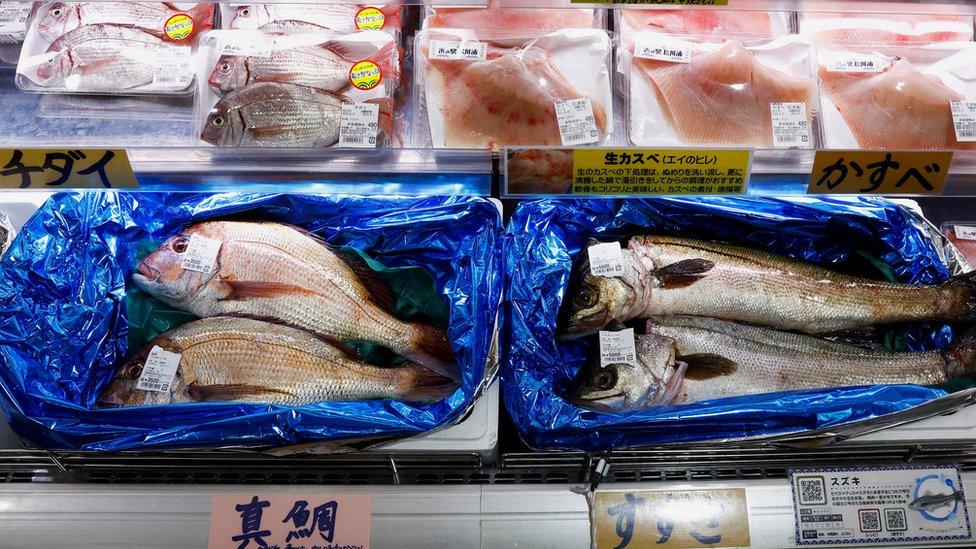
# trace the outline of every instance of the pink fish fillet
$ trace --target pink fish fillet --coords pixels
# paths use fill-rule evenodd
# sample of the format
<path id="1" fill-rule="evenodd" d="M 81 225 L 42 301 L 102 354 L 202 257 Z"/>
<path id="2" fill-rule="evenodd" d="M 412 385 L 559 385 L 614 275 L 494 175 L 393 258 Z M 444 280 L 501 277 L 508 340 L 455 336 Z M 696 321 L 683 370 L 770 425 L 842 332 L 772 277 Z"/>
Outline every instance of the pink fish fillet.
<path id="1" fill-rule="evenodd" d="M 766 67 L 739 42 L 730 42 L 714 52 L 694 54 L 689 64 L 642 59 L 635 59 L 638 71 L 644 75 L 657 95 L 660 106 L 683 141 L 689 144 L 722 144 L 765 147 L 773 146 L 770 103 L 781 102 L 806 102 L 808 120 L 811 113 L 815 91 L 815 79 L 797 77 Z"/>
<path id="2" fill-rule="evenodd" d="M 550 31 L 568 28 L 589 28 L 594 26 L 594 15 L 592 9 L 545 9 L 505 8 L 499 7 L 501 0 L 489 0 L 487 8 L 439 8 L 425 20 L 424 27 L 476 29 L 505 29 Z"/>
<path id="3" fill-rule="evenodd" d="M 627 24 L 636 29 L 649 29 L 672 32 L 713 34 L 719 32 L 745 33 L 766 36 L 772 35 L 772 16 L 771 12 L 747 11 L 688 10 L 668 10 L 646 9 L 644 10 L 625 10 L 621 13 Z"/>
<path id="4" fill-rule="evenodd" d="M 561 145 L 554 102 L 583 97 L 554 65 L 548 52 L 536 46 L 521 48 L 503 48 L 490 46 L 485 61 L 456 61 L 430 60 L 431 69 L 440 72 L 444 82 L 444 121 L 446 146 L 451 147 L 494 149 L 511 145 Z M 607 116 L 601 104 L 592 99 L 594 116 L 598 130 L 602 133 L 606 130 Z"/>
<path id="5" fill-rule="evenodd" d="M 937 76 L 920 73 L 908 60 L 901 58 L 881 73 L 851 73 L 820 71 L 822 89 L 837 108 L 862 148 L 871 149 L 897 148 L 902 149 L 976 149 L 976 143 L 960 143 L 956 140 L 949 101 L 965 98 L 947 86 Z"/>
<path id="6" fill-rule="evenodd" d="M 813 12 L 804 15 L 805 19 L 818 20 L 833 20 L 837 22 L 836 27 L 815 32 L 811 37 L 820 42 L 863 43 L 867 44 L 888 43 L 900 43 L 904 44 L 946 41 L 973 41 L 973 18 L 969 16 L 954 15 L 904 14 L 874 14 L 866 15 L 854 13 L 821 13 Z"/>

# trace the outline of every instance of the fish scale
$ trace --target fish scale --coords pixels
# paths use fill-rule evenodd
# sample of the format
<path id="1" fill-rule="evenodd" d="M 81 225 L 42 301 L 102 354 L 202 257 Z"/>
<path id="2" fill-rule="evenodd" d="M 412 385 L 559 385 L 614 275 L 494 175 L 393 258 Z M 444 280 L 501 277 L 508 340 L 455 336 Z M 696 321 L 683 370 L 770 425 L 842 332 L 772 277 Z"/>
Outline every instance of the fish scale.
<path id="1" fill-rule="evenodd" d="M 62 82 L 70 76 L 77 78 L 77 89 L 124 89 L 152 83 L 155 69 L 155 59 L 158 51 L 169 46 L 166 42 L 155 36 L 137 29 L 113 25 L 91 25 L 80 28 L 61 37 L 50 45 L 47 51 L 56 55 L 38 68 L 38 75 L 45 85 L 51 86 Z"/>
<path id="2" fill-rule="evenodd" d="M 173 7 L 165 3 L 151 2 L 62 2 L 51 4 L 46 14 L 38 24 L 38 31 L 49 40 L 54 40 L 66 33 L 83 26 L 104 23 L 139 27 L 161 35 L 168 20 L 175 15 L 187 12 Z M 207 25 L 208 21 L 199 20 L 194 23 L 200 26 Z M 196 8 L 195 11 L 205 13 L 209 8 Z M 200 15 L 192 12 L 187 15 Z"/>
<path id="3" fill-rule="evenodd" d="M 215 86 L 218 91 L 229 92 L 251 83 L 263 81 L 281 81 L 332 91 L 340 91 L 349 85 L 348 75 L 351 63 L 328 47 L 319 45 L 275 50 L 267 57 L 260 56 L 240 57 L 226 56 L 219 59 L 210 82 L 225 83 Z M 223 75 L 221 71 L 224 66 L 228 66 L 230 71 L 243 73 Z"/>
<path id="4" fill-rule="evenodd" d="M 356 31 L 355 18 L 361 7 L 356 5 L 304 4 L 251 4 L 238 6 L 230 27 L 249 29 L 258 28 L 268 23 L 276 21 L 301 21 L 315 24 L 335 31 L 347 33 Z"/>

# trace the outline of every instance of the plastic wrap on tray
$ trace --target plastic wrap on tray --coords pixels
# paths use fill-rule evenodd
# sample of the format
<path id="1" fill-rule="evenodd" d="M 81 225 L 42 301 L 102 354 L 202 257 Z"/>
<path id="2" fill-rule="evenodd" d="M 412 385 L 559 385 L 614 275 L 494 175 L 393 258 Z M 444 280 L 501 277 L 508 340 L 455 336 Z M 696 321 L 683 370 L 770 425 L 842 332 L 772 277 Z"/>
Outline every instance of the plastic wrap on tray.
<path id="1" fill-rule="evenodd" d="M 507 146 L 594 145 L 607 143 L 614 130 L 609 65 L 613 42 L 607 32 L 597 29 L 568 29 L 540 35 L 497 30 L 429 29 L 419 32 L 416 42 L 415 71 L 414 145 L 419 147 L 500 149 Z"/>
<path id="2" fill-rule="evenodd" d="M 742 146 L 772 148 L 812 148 L 818 143 L 817 124 L 820 109 L 815 76 L 813 49 L 809 39 L 796 35 L 763 38 L 722 35 L 695 36 L 643 31 L 626 36 L 619 56 L 618 67 L 628 100 L 629 133 L 631 142 L 639 146 L 682 146 L 687 145 Z"/>
<path id="3" fill-rule="evenodd" d="M 942 42 L 912 46 L 820 44 L 817 48 L 825 146 L 831 148 L 895 149 L 910 150 L 939 149 L 976 149 L 976 126 L 972 121 L 972 113 L 976 112 L 976 65 L 972 61 L 976 56 L 976 42 Z"/>
<path id="4" fill-rule="evenodd" d="M 401 32 L 402 22 L 402 7 L 397 0 L 383 4 L 309 3 L 221 4 L 221 26 L 225 29 L 258 29 L 268 33 L 285 34 L 300 32 L 324 32 L 344 34 L 373 30 L 384 30 L 396 36 Z"/>
<path id="5" fill-rule="evenodd" d="M 271 35 L 259 30 L 216 30 L 201 37 L 198 114 L 199 134 L 204 142 L 223 147 L 328 147 L 334 145 L 352 147 L 387 147 L 396 144 L 396 127 L 403 122 L 396 114 L 394 96 L 400 81 L 400 51 L 393 36 L 383 31 L 368 31 L 338 36 L 323 32 L 286 35 Z"/>
<path id="6" fill-rule="evenodd" d="M 576 8 L 555 9 L 523 8 L 503 8 L 501 0 L 489 0 L 486 7 L 463 8 L 451 7 L 428 7 L 422 26 L 426 28 L 453 28 L 478 30 L 489 29 L 498 29 L 540 31 L 553 31 L 571 28 L 603 28 L 606 10 L 599 10 Z"/>
<path id="7" fill-rule="evenodd" d="M 458 420 L 492 376 L 486 369 L 500 293 L 499 211 L 493 203 L 480 198 L 450 197 L 410 199 L 281 195 L 92 192 L 55 194 L 27 223 L 4 258 L 0 276 L 3 316 L 10 321 L 0 340 L 2 407 L 14 430 L 33 443 L 47 448 L 109 450 L 289 445 L 417 434 Z M 296 225 L 367 261 L 370 270 L 416 270 L 428 278 L 436 303 L 397 300 L 395 314 L 428 315 L 445 308 L 446 333 L 460 373 L 460 387 L 443 400 L 427 404 L 387 400 L 332 401 L 296 406 L 251 402 L 218 402 L 102 408 L 107 387 L 135 346 L 194 317 L 145 297 L 132 284 L 139 257 L 195 223 L 217 219 L 276 221 Z M 402 299 L 404 289 L 389 283 Z M 371 351 L 356 346 L 364 358 Z"/>
<path id="8" fill-rule="evenodd" d="M 945 41 L 972 41 L 974 36 L 973 16 L 960 15 L 896 13 L 881 14 L 877 13 L 823 12 L 804 12 L 799 15 L 799 32 L 810 37 L 817 43 L 880 44 L 918 44 Z"/>
<path id="9" fill-rule="evenodd" d="M 959 251 L 967 262 L 971 265 L 976 265 L 976 221 L 949 221 L 941 224 L 941 229 L 950 241 Z"/>
<path id="10" fill-rule="evenodd" d="M 673 406 L 652 406 L 638 411 L 615 413 L 578 407 L 568 400 L 575 378 L 595 347 L 595 336 L 565 342 L 556 339 L 560 304 L 573 297 L 567 295 L 571 266 L 591 236 L 603 242 L 638 234 L 656 234 L 727 242 L 825 266 L 831 270 L 914 284 L 938 284 L 961 272 L 957 266 L 943 263 L 945 239 L 933 236 L 930 226 L 913 211 L 880 198 L 823 198 L 697 197 L 617 200 L 546 200 L 522 202 L 514 213 L 503 244 L 509 290 L 504 312 L 502 347 L 510 349 L 502 375 L 505 404 L 525 440 L 531 447 L 594 450 L 672 443 L 764 437 L 837 426 L 906 409 L 946 394 L 939 388 L 914 385 L 880 385 L 759 394 Z M 956 333 L 951 327 L 932 322 L 900 326 L 885 333 L 888 343 L 901 350 L 945 349 Z"/>
<path id="11" fill-rule="evenodd" d="M 633 33 L 648 30 L 681 34 L 704 35 L 710 34 L 770 37 L 791 32 L 791 13 L 782 11 L 695 10 L 684 9 L 625 9 L 616 11 L 617 32 L 626 37 Z"/>

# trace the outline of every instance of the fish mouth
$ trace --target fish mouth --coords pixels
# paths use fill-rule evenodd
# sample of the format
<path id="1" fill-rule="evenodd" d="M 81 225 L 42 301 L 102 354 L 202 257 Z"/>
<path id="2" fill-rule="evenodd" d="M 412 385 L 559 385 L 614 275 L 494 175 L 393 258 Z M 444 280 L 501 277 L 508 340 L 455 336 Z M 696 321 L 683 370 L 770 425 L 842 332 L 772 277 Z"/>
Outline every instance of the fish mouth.
<path id="1" fill-rule="evenodd" d="M 610 315 L 608 310 L 592 313 L 577 320 L 571 320 L 567 319 L 559 324 L 557 331 L 557 339 L 561 341 L 566 341 L 573 340 L 596 333 L 610 322 Z"/>
<path id="2" fill-rule="evenodd" d="M 154 268 L 148 265 L 144 262 L 140 262 L 137 267 L 138 272 L 132 276 L 135 278 L 141 278 L 147 282 L 157 282 L 161 275 L 161 272 Z"/>

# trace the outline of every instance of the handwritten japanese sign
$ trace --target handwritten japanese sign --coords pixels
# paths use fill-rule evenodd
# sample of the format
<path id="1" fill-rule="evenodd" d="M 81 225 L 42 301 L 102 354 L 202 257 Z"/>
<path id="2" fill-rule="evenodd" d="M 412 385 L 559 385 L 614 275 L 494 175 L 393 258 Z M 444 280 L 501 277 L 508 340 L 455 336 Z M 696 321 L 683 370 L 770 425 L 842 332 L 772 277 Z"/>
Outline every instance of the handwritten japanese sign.
<path id="1" fill-rule="evenodd" d="M 0 149 L 0 188 L 34 188 L 55 189 L 78 188 L 129 188 L 138 186 L 125 150 L 101 149 L 72 149 L 58 150 L 36 149 Z"/>
<path id="2" fill-rule="evenodd" d="M 213 497 L 208 549 L 241 549 L 254 548 L 277 549 L 324 549 L 334 547 L 350 549 L 370 549 L 371 496 L 367 494 L 267 494 L 243 492 L 236 494 L 218 494 Z"/>
<path id="3" fill-rule="evenodd" d="M 870 151 L 823 150 L 817 151 L 808 188 L 809 194 L 909 194 L 936 195 L 941 194 L 952 162 L 953 153 L 948 151 Z"/>
<path id="4" fill-rule="evenodd" d="M 598 549 L 633 549 L 647 547 L 678 548 L 750 546 L 751 542 L 745 489 L 715 489 L 710 490 L 648 491 L 599 491 L 594 495 L 593 513 L 595 544 Z"/>

